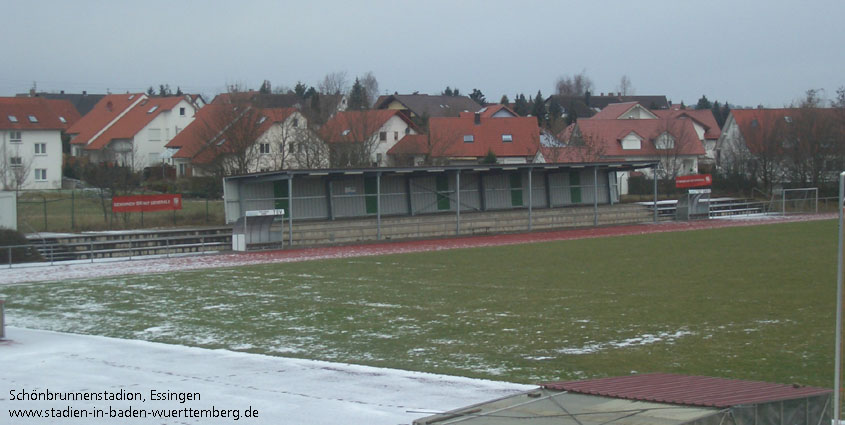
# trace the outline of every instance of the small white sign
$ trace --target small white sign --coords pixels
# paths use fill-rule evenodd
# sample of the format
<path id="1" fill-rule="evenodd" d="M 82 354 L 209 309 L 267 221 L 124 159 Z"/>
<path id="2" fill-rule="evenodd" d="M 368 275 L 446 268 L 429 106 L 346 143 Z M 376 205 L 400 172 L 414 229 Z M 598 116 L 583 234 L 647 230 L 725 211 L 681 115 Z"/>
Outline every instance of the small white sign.
<path id="1" fill-rule="evenodd" d="M 704 194 L 711 193 L 711 189 L 689 189 L 689 194 Z"/>
<path id="2" fill-rule="evenodd" d="M 245 215 L 246 217 L 265 216 L 275 216 L 284 215 L 284 209 L 268 209 L 266 210 L 254 210 L 246 211 Z"/>

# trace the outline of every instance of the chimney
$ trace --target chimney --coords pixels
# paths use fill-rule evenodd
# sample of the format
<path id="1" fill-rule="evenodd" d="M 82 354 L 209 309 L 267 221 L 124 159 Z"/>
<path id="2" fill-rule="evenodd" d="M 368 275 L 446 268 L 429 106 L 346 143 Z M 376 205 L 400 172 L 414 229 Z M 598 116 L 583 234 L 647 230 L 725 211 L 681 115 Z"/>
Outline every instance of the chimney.
<path id="1" fill-rule="evenodd" d="M 481 115 L 479 112 L 475 112 L 474 117 L 474 121 L 475 125 L 479 125 L 481 122 Z"/>
<path id="2" fill-rule="evenodd" d="M 87 95 L 87 91 L 85 90 L 83 90 L 82 95 L 85 96 Z"/>
<path id="3" fill-rule="evenodd" d="M 64 90 L 62 90 L 61 89 L 60 94 L 64 95 L 62 94 L 65 94 Z"/>
<path id="4" fill-rule="evenodd" d="M 601 91 L 600 96 L 602 96 L 603 98 L 604 94 L 603 91 L 602 93 Z"/>

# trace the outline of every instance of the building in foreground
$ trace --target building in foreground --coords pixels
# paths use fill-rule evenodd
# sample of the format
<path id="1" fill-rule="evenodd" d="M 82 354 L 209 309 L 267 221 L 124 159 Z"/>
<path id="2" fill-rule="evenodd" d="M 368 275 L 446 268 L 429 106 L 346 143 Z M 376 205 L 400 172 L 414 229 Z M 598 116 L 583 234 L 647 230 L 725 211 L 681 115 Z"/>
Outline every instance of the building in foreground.
<path id="1" fill-rule="evenodd" d="M 643 374 L 637 375 L 545 384 L 538 389 L 416 420 L 415 425 L 439 424 L 485 425 L 516 424 L 549 425 L 644 425 L 809 425 L 830 424 L 832 415 L 832 390 L 823 388 L 672 374 Z"/>

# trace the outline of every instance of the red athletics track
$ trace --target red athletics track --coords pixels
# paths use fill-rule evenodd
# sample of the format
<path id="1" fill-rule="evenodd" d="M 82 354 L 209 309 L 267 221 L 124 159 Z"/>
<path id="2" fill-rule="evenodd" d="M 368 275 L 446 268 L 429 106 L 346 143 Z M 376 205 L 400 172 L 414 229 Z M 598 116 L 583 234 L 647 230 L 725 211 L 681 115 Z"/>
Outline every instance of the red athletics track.
<path id="1" fill-rule="evenodd" d="M 716 219 L 688 222 L 663 222 L 655 224 L 644 224 L 523 233 L 390 242 L 377 242 L 363 244 L 280 250 L 259 252 L 197 255 L 163 258 L 145 258 L 129 261 L 124 260 L 100 261 L 94 263 L 76 262 L 55 265 L 16 267 L 0 271 L 0 284 L 36 281 L 53 281 L 133 274 L 139 274 L 269 263 L 306 261 L 320 259 L 343 258 L 464 248 L 507 245 L 563 240 L 630 235 L 742 226 L 761 225 L 787 222 L 835 219 L 835 214 L 801 215 L 800 216 Z"/>

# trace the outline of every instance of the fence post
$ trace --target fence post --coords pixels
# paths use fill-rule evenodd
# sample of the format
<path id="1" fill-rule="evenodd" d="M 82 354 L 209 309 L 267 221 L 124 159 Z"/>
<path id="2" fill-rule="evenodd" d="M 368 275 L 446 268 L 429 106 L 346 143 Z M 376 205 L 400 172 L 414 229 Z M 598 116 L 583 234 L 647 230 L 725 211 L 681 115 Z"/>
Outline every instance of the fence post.
<path id="1" fill-rule="evenodd" d="M 0 340 L 6 339 L 5 338 L 5 327 L 4 310 L 4 306 L 5 300 L 1 299 L 0 300 Z"/>
<path id="2" fill-rule="evenodd" d="M 205 201 L 206 210 L 205 219 L 206 223 L 210 222 L 209 221 L 209 197 L 207 194 Z"/>
<path id="3" fill-rule="evenodd" d="M 42 195 L 43 203 L 43 207 L 44 225 L 44 229 L 45 233 L 48 229 L 47 228 L 47 202 L 46 197 L 43 197 Z"/>
<path id="4" fill-rule="evenodd" d="M 8 249 L 8 263 L 10 270 L 12 267 L 12 248 L 10 247 L 6 249 Z"/>
<path id="5" fill-rule="evenodd" d="M 169 237 L 166 237 L 166 255 L 168 259 L 170 255 L 169 242 L 170 241 Z"/>
<path id="6" fill-rule="evenodd" d="M 75 229 L 75 190 L 72 190 L 71 195 L 71 226 L 72 230 Z"/>
<path id="7" fill-rule="evenodd" d="M 94 240 L 90 241 L 90 248 L 89 253 L 91 261 L 92 264 L 94 261 L 94 254 L 93 245 L 93 241 Z"/>

